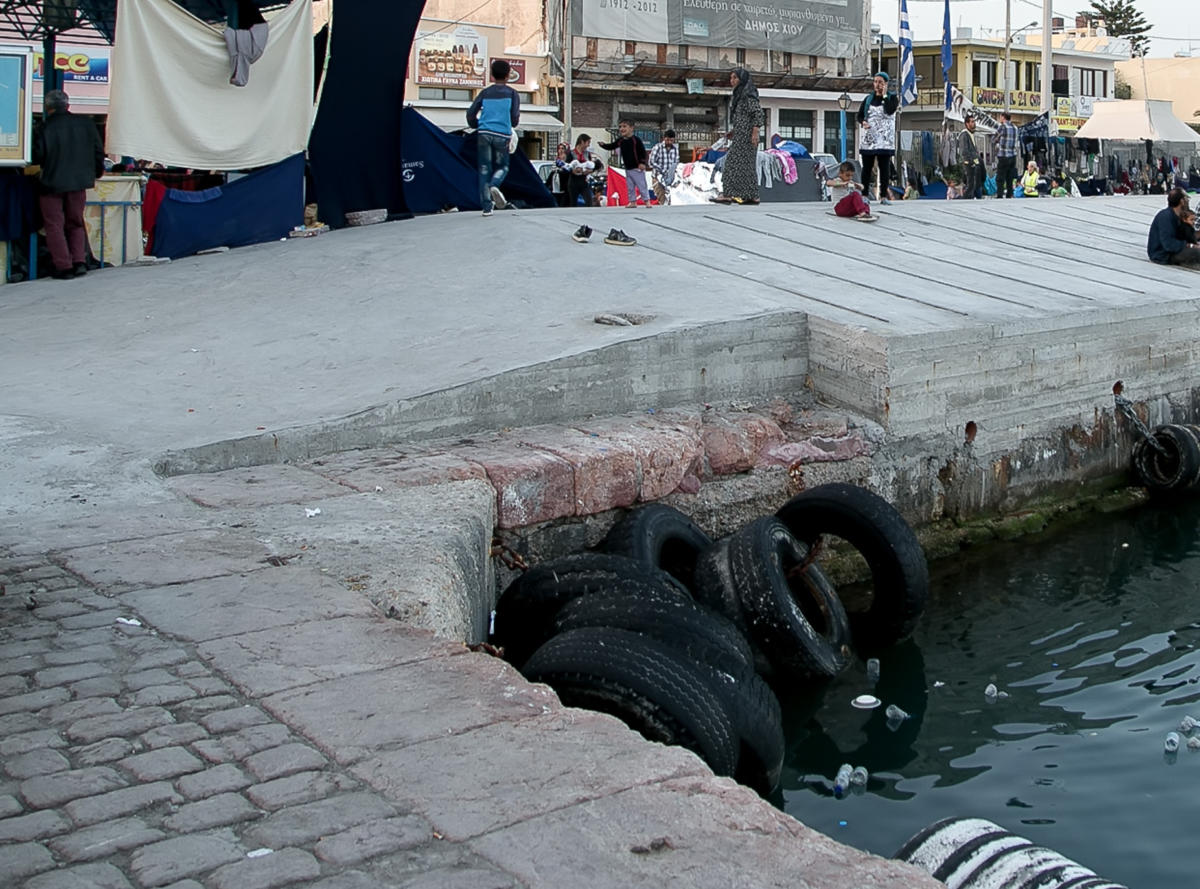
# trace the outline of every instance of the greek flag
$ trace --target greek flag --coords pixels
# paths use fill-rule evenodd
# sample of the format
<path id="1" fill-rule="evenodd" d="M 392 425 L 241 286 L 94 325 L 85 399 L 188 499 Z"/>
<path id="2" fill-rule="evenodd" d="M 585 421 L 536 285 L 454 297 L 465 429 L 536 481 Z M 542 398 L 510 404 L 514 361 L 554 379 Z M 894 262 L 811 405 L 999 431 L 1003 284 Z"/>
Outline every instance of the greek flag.
<path id="1" fill-rule="evenodd" d="M 907 7 L 907 0 L 901 0 L 900 9 L 900 28 L 899 35 L 900 57 L 900 77 L 901 85 L 900 94 L 902 107 L 917 102 L 917 94 L 915 68 L 913 56 L 913 45 L 912 32 Z"/>

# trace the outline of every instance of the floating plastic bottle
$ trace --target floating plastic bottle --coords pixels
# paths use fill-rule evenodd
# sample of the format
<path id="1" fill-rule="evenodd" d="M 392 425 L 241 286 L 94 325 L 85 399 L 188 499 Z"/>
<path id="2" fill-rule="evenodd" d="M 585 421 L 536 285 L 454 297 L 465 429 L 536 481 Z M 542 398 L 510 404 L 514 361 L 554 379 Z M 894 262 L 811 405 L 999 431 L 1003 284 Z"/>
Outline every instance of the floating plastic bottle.
<path id="1" fill-rule="evenodd" d="M 876 658 L 869 658 L 866 663 L 867 680 L 873 685 L 879 682 L 880 675 L 880 661 Z"/>
<path id="2" fill-rule="evenodd" d="M 834 782 L 833 788 L 835 795 L 839 797 L 843 795 L 849 787 L 851 782 L 852 768 L 850 764 L 845 763 L 840 766 L 837 772 Z"/>
<path id="3" fill-rule="evenodd" d="M 867 769 L 862 766 L 857 766 L 851 772 L 849 781 L 852 786 L 865 787 L 869 777 Z"/>
<path id="4" fill-rule="evenodd" d="M 909 714 L 895 704 L 889 704 L 885 711 L 886 718 L 889 720 L 894 720 L 901 721 L 909 718 Z"/>
<path id="5" fill-rule="evenodd" d="M 1178 733 L 1171 731 L 1173 732 L 1168 732 L 1164 740 L 1164 750 L 1168 753 L 1173 753 L 1178 750 L 1180 743 L 1180 737 Z"/>
<path id="6" fill-rule="evenodd" d="M 1181 721 L 1179 727 L 1180 732 L 1186 735 L 1190 735 L 1197 725 L 1197 721 L 1190 715 L 1185 715 Z"/>

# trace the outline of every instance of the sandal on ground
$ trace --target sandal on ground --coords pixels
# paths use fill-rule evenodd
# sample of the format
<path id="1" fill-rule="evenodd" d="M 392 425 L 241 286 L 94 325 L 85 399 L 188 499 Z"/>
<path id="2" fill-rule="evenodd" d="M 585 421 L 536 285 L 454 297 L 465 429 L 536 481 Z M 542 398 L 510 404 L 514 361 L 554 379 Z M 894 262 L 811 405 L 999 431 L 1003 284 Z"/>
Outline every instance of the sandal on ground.
<path id="1" fill-rule="evenodd" d="M 720 204 L 729 204 L 733 203 L 733 199 L 722 195 L 718 195 L 710 198 L 709 201 Z"/>

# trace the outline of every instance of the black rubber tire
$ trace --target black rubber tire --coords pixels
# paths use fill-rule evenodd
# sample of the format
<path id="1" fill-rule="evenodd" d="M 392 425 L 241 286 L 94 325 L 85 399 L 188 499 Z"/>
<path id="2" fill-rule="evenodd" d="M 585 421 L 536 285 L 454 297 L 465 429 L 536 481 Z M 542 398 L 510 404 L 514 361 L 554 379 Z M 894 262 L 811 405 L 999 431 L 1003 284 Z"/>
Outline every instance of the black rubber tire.
<path id="1" fill-rule="evenodd" d="M 926 558 L 914 532 L 897 510 L 879 496 L 863 488 L 848 484 L 834 483 L 819 486 L 800 493 L 783 505 L 776 514 L 796 538 L 811 548 L 821 535 L 828 534 L 842 538 L 863 556 L 871 571 L 873 591 L 868 611 L 849 616 L 855 644 L 860 653 L 881 649 L 910 636 L 924 610 L 929 594 L 929 578 Z"/>
<path id="2" fill-rule="evenodd" d="M 693 593 L 697 601 L 730 620 L 744 635 L 748 635 L 748 624 L 730 575 L 729 560 L 729 538 L 725 537 L 715 542 L 701 553 L 697 561 Z"/>
<path id="3" fill-rule="evenodd" d="M 750 638 L 771 663 L 774 680 L 779 683 L 837 676 L 851 660 L 850 635 L 846 612 L 834 589 L 815 564 L 807 564 L 808 548 L 794 537 L 783 523 L 770 515 L 751 522 L 728 539 L 730 577 L 746 619 Z"/>
<path id="4" fill-rule="evenodd" d="M 588 627 L 565 632 L 550 639 L 529 658 L 522 672 L 532 682 L 543 682 L 554 688 L 563 704 L 603 712 L 615 716 L 651 741 L 682 746 L 699 755 L 718 776 L 735 775 L 740 745 L 722 693 L 715 687 L 712 669 L 694 662 L 686 655 L 641 634 L 614 628 Z"/>
<path id="5" fill-rule="evenodd" d="M 687 656 L 692 661 L 711 673 L 714 687 L 722 697 L 741 745 L 735 778 L 766 797 L 777 786 L 781 774 L 785 750 L 781 708 L 773 692 L 756 673 L 752 648 L 735 626 L 724 617 L 691 600 L 679 598 L 653 601 L 631 597 L 582 596 L 564 605 L 554 623 L 559 634 L 584 627 L 604 626 L 636 632 Z"/>
<path id="6" fill-rule="evenodd" d="M 686 596 L 664 596 L 652 598 L 619 594 L 610 596 L 583 596 L 566 603 L 559 611 L 554 621 L 555 634 L 578 628 L 604 626 L 641 633 L 697 658 L 714 648 L 727 653 L 741 665 L 753 668 L 754 658 L 750 645 L 737 627 L 725 617 Z"/>
<path id="7" fill-rule="evenodd" d="M 613 525 L 601 545 L 603 551 L 632 558 L 640 563 L 665 570 L 690 589 L 694 589 L 694 580 L 697 557 L 713 543 L 709 536 L 685 514 L 665 504 L 654 503 L 639 507 L 627 513 Z"/>
<path id="8" fill-rule="evenodd" d="M 582 595 L 629 595 L 645 598 L 690 596 L 689 592 L 676 580 L 665 572 L 645 566 L 627 557 L 597 553 L 578 553 L 546 561 L 532 568 L 514 580 L 500 596 L 496 606 L 491 642 L 504 650 L 504 657 L 520 669 L 527 657 L 553 635 L 553 621 L 564 604 Z"/>
<path id="9" fill-rule="evenodd" d="M 1155 441 L 1164 448 L 1165 453 L 1161 453 L 1142 437 L 1135 443 L 1132 454 L 1133 469 L 1139 480 L 1152 494 L 1161 495 L 1179 494 L 1196 487 L 1200 478 L 1200 446 L 1197 442 L 1200 436 L 1193 427 L 1169 424 L 1156 427 L 1151 433 Z"/>

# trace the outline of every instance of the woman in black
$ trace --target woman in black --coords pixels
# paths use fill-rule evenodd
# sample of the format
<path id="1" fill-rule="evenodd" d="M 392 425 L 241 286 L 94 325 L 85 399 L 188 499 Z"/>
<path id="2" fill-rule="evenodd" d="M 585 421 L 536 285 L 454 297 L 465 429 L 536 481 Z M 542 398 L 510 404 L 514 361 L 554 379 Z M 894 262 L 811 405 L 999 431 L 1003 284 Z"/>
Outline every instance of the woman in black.
<path id="1" fill-rule="evenodd" d="M 765 121 L 757 90 L 747 69 L 738 67 L 730 74 L 730 83 L 734 87 L 730 102 L 730 147 L 725 159 L 722 174 L 722 193 L 710 200 L 719 203 L 759 204 L 759 188 L 757 162 L 760 128 Z"/>

